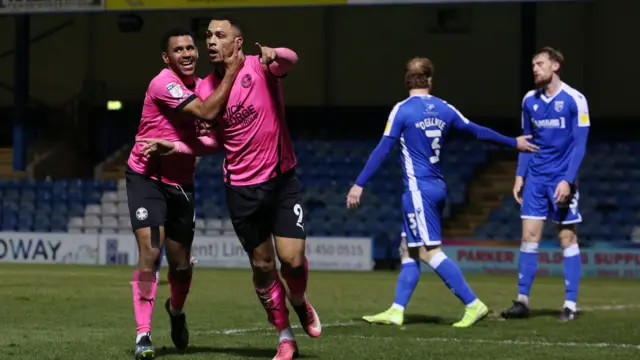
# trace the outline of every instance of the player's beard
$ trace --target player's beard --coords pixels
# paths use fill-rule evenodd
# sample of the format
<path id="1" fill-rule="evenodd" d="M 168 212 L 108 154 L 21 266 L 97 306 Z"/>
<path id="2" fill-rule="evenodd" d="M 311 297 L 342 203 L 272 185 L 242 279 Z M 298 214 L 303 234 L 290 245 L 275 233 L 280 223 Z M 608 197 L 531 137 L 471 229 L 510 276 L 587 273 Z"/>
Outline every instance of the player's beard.
<path id="1" fill-rule="evenodd" d="M 547 77 L 536 80 L 534 76 L 534 82 L 537 87 L 542 87 L 546 86 L 552 81 L 553 77 L 552 75 Z"/>

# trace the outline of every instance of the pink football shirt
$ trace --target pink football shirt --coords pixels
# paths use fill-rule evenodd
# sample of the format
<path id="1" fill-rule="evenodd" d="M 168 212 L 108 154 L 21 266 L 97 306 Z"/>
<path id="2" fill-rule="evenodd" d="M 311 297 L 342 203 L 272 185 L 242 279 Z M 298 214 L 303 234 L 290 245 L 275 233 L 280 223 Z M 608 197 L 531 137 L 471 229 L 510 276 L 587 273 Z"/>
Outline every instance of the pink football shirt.
<path id="1" fill-rule="evenodd" d="M 174 72 L 169 69 L 163 69 L 150 83 L 144 101 L 141 119 L 136 138 L 156 138 L 174 141 L 189 139 L 197 137 L 196 119 L 187 113 L 181 112 L 181 108 L 197 97 L 192 90 L 200 83 L 202 79 L 196 78 L 195 86 L 190 90 Z M 191 154 L 177 154 L 169 156 L 157 156 L 149 158 L 144 157 L 141 151 L 144 143 L 135 143 L 128 160 L 129 167 L 134 171 L 171 185 L 189 185 L 193 183 L 195 170 L 195 156 Z"/>
<path id="2" fill-rule="evenodd" d="M 224 167 L 225 182 L 238 186 L 252 185 L 266 182 L 280 173 L 284 173 L 294 168 L 296 161 L 289 132 L 285 120 L 285 112 L 280 81 L 275 77 L 261 64 L 258 56 L 246 56 L 244 65 L 237 76 L 231 91 L 225 112 L 222 119 L 218 119 L 220 125 L 216 128 L 225 151 Z M 196 91 L 200 98 L 206 98 L 214 92 L 222 80 L 213 73 L 199 83 Z"/>

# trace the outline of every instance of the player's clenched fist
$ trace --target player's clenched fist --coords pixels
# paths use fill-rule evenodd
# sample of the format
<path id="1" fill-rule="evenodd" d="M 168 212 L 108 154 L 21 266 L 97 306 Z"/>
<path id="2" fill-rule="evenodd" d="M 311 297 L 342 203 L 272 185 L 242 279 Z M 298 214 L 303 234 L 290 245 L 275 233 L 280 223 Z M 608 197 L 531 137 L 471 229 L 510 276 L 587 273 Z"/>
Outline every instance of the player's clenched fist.
<path id="1" fill-rule="evenodd" d="M 522 199 L 522 193 L 524 182 L 524 178 L 521 176 L 516 176 L 516 179 L 513 188 L 513 195 L 515 200 L 516 200 L 521 206 L 523 202 Z"/>
<path id="2" fill-rule="evenodd" d="M 524 135 L 516 138 L 517 142 L 517 149 L 521 151 L 522 152 L 536 152 L 539 148 L 539 147 L 527 141 L 533 137 L 530 135 Z"/>
<path id="3" fill-rule="evenodd" d="M 360 199 L 362 195 L 363 191 L 363 188 L 357 185 L 353 185 L 349 192 L 347 196 L 347 208 L 351 209 L 359 207 L 360 203 Z"/>

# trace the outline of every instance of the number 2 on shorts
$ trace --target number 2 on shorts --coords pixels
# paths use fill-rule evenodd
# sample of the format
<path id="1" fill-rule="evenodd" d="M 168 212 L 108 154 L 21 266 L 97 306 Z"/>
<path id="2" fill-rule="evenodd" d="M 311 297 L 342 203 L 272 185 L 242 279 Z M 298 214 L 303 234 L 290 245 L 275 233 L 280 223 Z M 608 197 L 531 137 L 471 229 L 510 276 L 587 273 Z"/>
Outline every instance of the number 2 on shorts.
<path id="1" fill-rule="evenodd" d="M 294 213 L 297 217 L 298 216 L 296 224 L 296 226 L 300 227 L 303 231 L 304 230 L 303 219 L 303 210 L 301 205 L 299 204 L 295 204 L 293 208 Z"/>

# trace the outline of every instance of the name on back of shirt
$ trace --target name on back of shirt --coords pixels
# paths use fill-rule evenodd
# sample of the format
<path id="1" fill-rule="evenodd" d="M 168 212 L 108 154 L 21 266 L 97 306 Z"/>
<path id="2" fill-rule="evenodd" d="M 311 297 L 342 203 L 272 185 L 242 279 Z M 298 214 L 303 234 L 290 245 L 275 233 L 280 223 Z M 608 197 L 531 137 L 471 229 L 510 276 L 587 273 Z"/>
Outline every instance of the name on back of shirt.
<path id="1" fill-rule="evenodd" d="M 415 124 L 416 128 L 420 128 L 421 130 L 425 130 L 432 127 L 437 127 L 441 130 L 442 130 L 446 127 L 446 123 L 440 119 L 434 117 L 430 117 L 422 120 L 423 121 L 418 122 Z"/>

